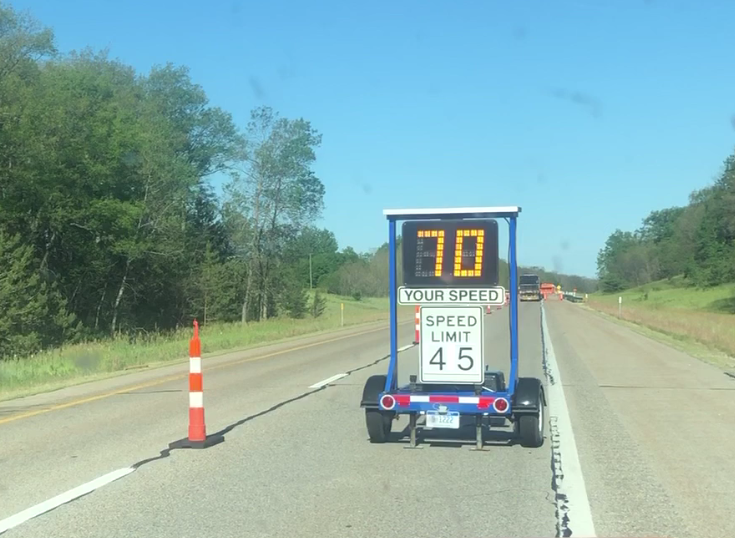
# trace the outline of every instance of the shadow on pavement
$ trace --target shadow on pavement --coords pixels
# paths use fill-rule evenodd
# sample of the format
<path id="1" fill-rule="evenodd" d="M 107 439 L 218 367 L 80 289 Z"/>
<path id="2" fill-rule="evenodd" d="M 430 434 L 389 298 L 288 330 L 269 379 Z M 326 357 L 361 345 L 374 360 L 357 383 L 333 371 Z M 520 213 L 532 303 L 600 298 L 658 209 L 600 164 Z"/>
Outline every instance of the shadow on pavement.
<path id="1" fill-rule="evenodd" d="M 468 446 L 474 447 L 476 443 L 474 419 L 469 419 L 460 424 L 460 428 L 456 430 L 445 429 L 441 430 L 428 430 L 421 428 L 421 424 L 418 424 L 417 433 L 417 445 L 421 445 L 439 448 L 462 448 Z M 506 429 L 498 429 L 504 426 L 504 421 L 495 419 L 490 422 L 491 428 L 483 427 L 483 440 L 484 446 L 513 446 L 520 443 L 514 431 Z M 408 445 L 410 441 L 410 432 L 409 427 L 405 426 L 402 431 L 392 431 L 387 442 Z"/>
<path id="2" fill-rule="evenodd" d="M 227 434 L 246 423 L 275 411 L 280 408 L 292 403 L 303 399 L 316 393 L 326 390 L 331 385 L 326 385 L 316 389 L 310 390 L 292 398 L 280 402 L 260 412 L 245 417 L 240 420 L 229 425 L 222 429 L 207 436 L 206 440 L 203 444 L 203 449 L 222 443 L 225 439 Z M 169 444 L 168 448 L 161 450 L 158 456 L 139 461 L 131 466 L 136 470 L 143 466 L 156 461 L 169 457 L 174 450 L 192 450 L 187 445 L 188 438 L 183 438 Z M 370 368 L 388 359 L 389 355 L 383 357 L 362 366 L 346 371 L 347 377 L 356 372 Z"/>

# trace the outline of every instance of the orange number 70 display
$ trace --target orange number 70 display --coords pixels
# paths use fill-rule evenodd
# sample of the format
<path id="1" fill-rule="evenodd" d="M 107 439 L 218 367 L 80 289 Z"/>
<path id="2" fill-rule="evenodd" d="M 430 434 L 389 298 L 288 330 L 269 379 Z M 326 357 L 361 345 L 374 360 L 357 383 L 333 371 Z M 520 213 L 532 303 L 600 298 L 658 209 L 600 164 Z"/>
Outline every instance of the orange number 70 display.
<path id="1" fill-rule="evenodd" d="M 404 285 L 416 287 L 423 286 L 435 287 L 442 286 L 494 286 L 498 284 L 498 226 L 494 219 L 465 221 L 408 221 L 403 223 L 401 240 L 402 245 Z"/>

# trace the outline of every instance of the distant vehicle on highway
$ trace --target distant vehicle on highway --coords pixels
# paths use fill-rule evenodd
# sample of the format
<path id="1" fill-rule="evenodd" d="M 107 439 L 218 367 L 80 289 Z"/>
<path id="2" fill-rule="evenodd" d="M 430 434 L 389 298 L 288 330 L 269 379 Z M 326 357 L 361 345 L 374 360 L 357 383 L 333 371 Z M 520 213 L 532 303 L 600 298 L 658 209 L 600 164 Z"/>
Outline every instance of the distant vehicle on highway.
<path id="1" fill-rule="evenodd" d="M 556 286 L 552 283 L 542 283 L 540 288 L 542 295 L 544 299 L 553 294 L 556 292 Z"/>
<path id="2" fill-rule="evenodd" d="M 521 274 L 519 281 L 519 295 L 520 301 L 540 301 L 542 297 L 540 286 L 540 279 L 538 275 L 530 273 Z"/>

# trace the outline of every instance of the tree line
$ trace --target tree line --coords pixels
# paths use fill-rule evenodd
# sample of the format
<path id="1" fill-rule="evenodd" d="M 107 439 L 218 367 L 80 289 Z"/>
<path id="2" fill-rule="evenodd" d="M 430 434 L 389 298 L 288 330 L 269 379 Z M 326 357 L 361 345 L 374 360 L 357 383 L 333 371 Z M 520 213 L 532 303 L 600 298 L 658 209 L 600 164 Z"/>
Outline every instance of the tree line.
<path id="1" fill-rule="evenodd" d="M 710 185 L 691 194 L 687 206 L 654 210 L 644 219 L 640 228 L 634 231 L 614 230 L 599 253 L 597 261 L 600 289 L 605 292 L 612 292 L 678 276 L 684 277 L 685 281 L 697 287 L 709 287 L 735 281 L 735 152 L 727 157 L 719 177 Z"/>
<path id="2" fill-rule="evenodd" d="M 312 170 L 322 135 L 307 120 L 284 118 L 267 106 L 254 109 L 246 128 L 238 130 L 229 113 L 210 104 L 204 90 L 190 79 L 187 68 L 168 64 L 142 75 L 126 64 L 90 50 L 62 55 L 56 49 L 53 31 L 5 4 L 0 5 L 0 357 L 21 356 L 64 343 L 116 334 L 171 330 L 196 318 L 202 321 L 258 321 L 281 314 L 297 317 L 321 311 L 307 304 L 307 288 L 326 285 L 331 293 L 380 294 L 379 277 L 364 275 L 357 292 L 351 276 L 357 269 L 379 273 L 373 255 L 360 255 L 350 248 L 339 250 L 333 232 L 313 226 L 323 210 L 325 187 Z M 215 195 L 209 181 L 217 173 L 228 178 L 221 200 Z"/>
<path id="3" fill-rule="evenodd" d="M 372 254 L 363 258 L 356 255 L 332 274 L 325 278 L 324 283 L 326 289 L 333 293 L 349 294 L 358 296 L 363 293 L 372 296 L 387 296 L 390 288 L 388 267 L 389 261 L 389 248 L 386 242 Z M 519 265 L 517 270 L 518 280 L 523 273 L 532 273 L 538 275 L 542 283 L 552 283 L 556 285 L 561 285 L 563 289 L 570 291 L 576 288 L 579 293 L 590 293 L 597 290 L 598 284 L 596 279 L 575 275 L 570 275 L 547 270 L 542 267 L 534 266 L 523 266 Z M 509 289 L 510 272 L 507 260 L 499 259 L 499 285 Z M 399 235 L 396 242 L 397 248 L 397 281 L 400 285 L 402 278 L 401 266 L 402 262 L 401 238 Z"/>
<path id="4" fill-rule="evenodd" d="M 5 4 L 0 4 L 0 358 L 22 357 L 53 346 L 122 334 L 135 338 L 148 333 L 174 330 L 196 318 L 203 322 L 255 322 L 281 315 L 297 318 L 322 312 L 324 296 L 308 296 L 309 288 L 356 298 L 389 294 L 387 244 L 370 253 L 358 253 L 349 247 L 340 250 L 333 232 L 314 226 L 324 207 L 325 186 L 312 169 L 323 136 L 305 118 L 285 118 L 269 107 L 255 107 L 245 128 L 239 129 L 228 112 L 210 104 L 204 89 L 192 81 L 186 68 L 167 64 L 141 74 L 128 65 L 93 50 L 60 54 L 52 30 Z M 210 182 L 214 175 L 227 177 L 222 196 L 216 196 Z"/>

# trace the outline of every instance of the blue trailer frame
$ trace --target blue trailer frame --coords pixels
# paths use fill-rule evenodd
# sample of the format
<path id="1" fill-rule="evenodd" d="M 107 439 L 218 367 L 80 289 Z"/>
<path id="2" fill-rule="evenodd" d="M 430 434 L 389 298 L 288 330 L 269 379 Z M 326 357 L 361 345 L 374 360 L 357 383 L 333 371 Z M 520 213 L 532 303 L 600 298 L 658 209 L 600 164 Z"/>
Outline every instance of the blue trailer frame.
<path id="1" fill-rule="evenodd" d="M 384 210 L 389 226 L 390 316 L 390 360 L 386 376 L 372 376 L 365 385 L 361 407 L 365 408 L 368 431 L 372 442 L 386 442 L 393 419 L 402 414 L 410 414 L 410 446 L 416 447 L 416 424 L 418 416 L 440 409 L 440 413 L 476 415 L 477 449 L 482 449 L 482 417 L 501 417 L 513 423 L 525 446 L 537 447 L 543 444 L 545 394 L 541 381 L 535 378 L 518 378 L 518 297 L 517 282 L 518 278 L 517 255 L 517 219 L 522 208 L 515 206 L 504 207 L 483 207 L 432 209 Z M 398 221 L 419 220 L 444 220 L 449 219 L 507 219 L 509 227 L 509 284 L 510 326 L 510 369 L 507 385 L 502 372 L 485 372 L 485 382 L 478 385 L 435 385 L 433 390 L 417 390 L 416 376 L 411 376 L 410 384 L 399 387 L 397 378 L 398 350 L 398 324 L 397 320 L 398 298 L 396 235 Z M 495 389 L 487 388 L 488 375 L 495 376 Z"/>

